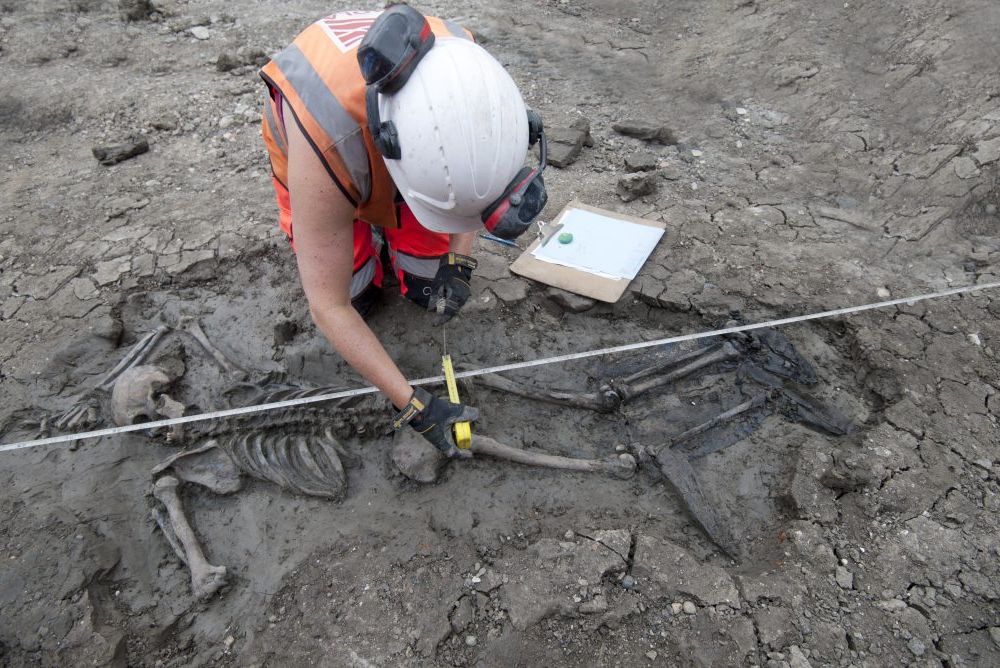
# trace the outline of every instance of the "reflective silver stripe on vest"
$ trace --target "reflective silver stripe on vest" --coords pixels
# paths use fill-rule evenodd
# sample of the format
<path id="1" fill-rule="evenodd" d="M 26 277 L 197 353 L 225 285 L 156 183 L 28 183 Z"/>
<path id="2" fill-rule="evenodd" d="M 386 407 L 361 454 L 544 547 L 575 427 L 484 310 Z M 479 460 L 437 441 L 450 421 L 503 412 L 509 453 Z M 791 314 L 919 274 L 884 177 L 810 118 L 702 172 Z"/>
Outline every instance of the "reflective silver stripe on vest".
<path id="1" fill-rule="evenodd" d="M 331 139 L 350 174 L 355 187 L 359 192 L 361 201 L 367 201 L 371 194 L 371 177 L 367 150 L 364 142 L 362 129 L 331 92 L 296 44 L 292 44 L 275 57 L 274 61 L 294 88 L 311 114 Z"/>
<path id="2" fill-rule="evenodd" d="M 352 276 L 350 291 L 350 296 L 352 300 L 359 296 L 373 281 L 376 273 L 376 265 L 377 257 L 372 257 L 356 272 Z"/>
<path id="3" fill-rule="evenodd" d="M 420 258 L 397 251 L 395 254 L 395 264 L 396 268 L 412 275 L 427 279 L 432 279 L 435 277 L 440 264 L 440 258 Z"/>
<path id="4" fill-rule="evenodd" d="M 268 125 L 270 133 L 282 154 L 287 155 L 287 147 L 283 138 L 283 134 L 279 129 L 273 114 L 273 102 L 269 96 L 265 96 L 264 107 L 264 116 Z"/>
<path id="5" fill-rule="evenodd" d="M 465 39 L 469 39 L 469 36 L 466 32 L 460 25 L 453 21 L 449 20 L 444 20 L 443 22 L 449 31 L 456 37 Z"/>

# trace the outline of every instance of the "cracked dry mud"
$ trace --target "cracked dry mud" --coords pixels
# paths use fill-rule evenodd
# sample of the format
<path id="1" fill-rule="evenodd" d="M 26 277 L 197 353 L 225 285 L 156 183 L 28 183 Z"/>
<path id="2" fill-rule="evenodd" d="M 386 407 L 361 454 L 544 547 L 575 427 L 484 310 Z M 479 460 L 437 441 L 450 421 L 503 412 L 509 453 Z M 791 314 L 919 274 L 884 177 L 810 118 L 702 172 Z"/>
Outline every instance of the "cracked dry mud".
<path id="1" fill-rule="evenodd" d="M 629 481 L 479 461 L 451 465 L 436 485 L 416 486 L 392 472 L 389 441 L 371 427 L 342 441 L 355 459 L 342 503 L 295 496 L 260 481 L 229 497 L 185 490 L 184 506 L 211 562 L 226 565 L 229 584 L 204 603 L 189 592 L 187 572 L 149 518 L 150 469 L 177 451 L 141 434 L 0 456 L 0 663 L 15 665 L 553 665 L 988 666 L 1000 663 L 1000 434 L 1000 301 L 993 291 L 782 329 L 817 370 L 816 392 L 860 426 L 848 437 L 823 436 L 773 414 L 725 436 L 731 444 L 691 463 L 718 514 L 740 530 L 740 560 L 727 559 L 683 512 L 681 502 L 647 467 Z M 735 316 L 755 322 L 1000 278 L 1000 78 L 994 66 L 1000 9 L 992 0 L 861 0 L 856 2 L 584 0 L 495 3 L 435 0 L 419 7 L 466 23 L 509 70 L 551 128 L 569 128 L 586 116 L 593 139 L 571 166 L 545 174 L 551 197 L 546 221 L 571 199 L 667 222 L 666 238 L 616 306 L 580 304 L 508 273 L 515 250 L 480 240 L 473 299 L 449 334 L 450 353 L 470 368 L 710 328 Z M 279 49 L 312 18 L 359 3 L 154 2 L 77 1 L 0 2 L 0 59 L 10 86 L 0 103 L 0 217 L 0 426 L 4 443 L 25 436 L 16 425 L 69 410 L 147 333 L 191 315 L 233 362 L 254 373 L 279 372 L 313 385 L 361 385 L 310 326 L 289 249 L 278 233 L 257 117 L 259 56 Z M 562 456 L 605 458 L 619 445 L 658 445 L 747 399 L 723 372 L 681 381 L 607 414 L 541 404 L 476 386 L 466 390 L 485 415 L 476 429 L 505 441 Z M 408 376 L 435 374 L 440 340 L 424 314 L 389 296 L 372 323 Z M 171 395 L 195 411 L 222 407 L 232 380 L 191 341 L 172 338 L 160 344 L 183 378 Z M 539 369 L 529 379 L 541 386 L 595 393 L 599 379 L 637 371 L 628 355 Z M 655 191 L 623 204 L 617 181 L 636 166 L 655 169 Z M 139 133 L 150 150 L 112 166 L 99 165 L 90 149 L 124 144 Z M 666 129 L 649 143 L 612 129 L 625 122 Z"/>

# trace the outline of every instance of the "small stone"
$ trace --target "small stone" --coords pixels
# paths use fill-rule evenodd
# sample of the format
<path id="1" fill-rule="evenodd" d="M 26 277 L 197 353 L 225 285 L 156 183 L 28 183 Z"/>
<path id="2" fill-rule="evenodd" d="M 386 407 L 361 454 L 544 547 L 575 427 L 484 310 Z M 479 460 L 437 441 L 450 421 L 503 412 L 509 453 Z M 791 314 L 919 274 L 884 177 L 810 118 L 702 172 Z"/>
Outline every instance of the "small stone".
<path id="1" fill-rule="evenodd" d="M 79 299 L 84 301 L 97 297 L 100 293 L 90 278 L 77 278 L 70 281 L 70 285 L 75 296 Z"/>
<path id="2" fill-rule="evenodd" d="M 460 633 L 473 623 L 475 615 L 472 599 L 470 596 L 466 596 L 459 600 L 454 611 L 451 616 L 450 622 L 453 630 L 456 634 Z"/>
<path id="3" fill-rule="evenodd" d="M 196 39 L 201 40 L 206 40 L 210 38 L 210 32 L 208 28 L 204 26 L 196 26 L 189 29 L 189 31 Z"/>
<path id="4" fill-rule="evenodd" d="M 684 613 L 688 615 L 693 615 L 698 611 L 694 603 L 690 601 L 684 601 L 682 607 Z"/>
<path id="5" fill-rule="evenodd" d="M 581 614 L 599 614 L 607 611 L 608 605 L 604 596 L 600 595 L 596 595 L 594 598 L 581 604 L 578 609 Z"/>
<path id="6" fill-rule="evenodd" d="M 391 455 L 396 468 L 406 477 L 419 483 L 430 483 L 436 480 L 447 459 L 441 452 L 425 439 L 411 429 L 403 429 L 396 432 Z"/>
<path id="7" fill-rule="evenodd" d="M 678 615 L 682 612 L 683 608 L 682 604 L 679 602 L 673 602 L 671 605 L 671 611 L 674 616 Z"/>
<path id="8" fill-rule="evenodd" d="M 196 250 L 192 251 L 184 251 L 180 254 L 178 262 L 168 269 L 168 273 L 172 275 L 177 275 L 186 272 L 202 262 L 208 262 L 214 258 L 214 251 L 210 250 Z"/>
<path id="9" fill-rule="evenodd" d="M 624 166 L 626 171 L 631 173 L 653 171 L 657 169 L 658 163 L 657 157 L 651 153 L 643 152 L 637 152 L 631 154 L 625 158 Z"/>
<path id="10" fill-rule="evenodd" d="M 478 642 L 476 636 L 472 635 L 467 635 L 465 639 L 466 646 L 472 647 L 476 646 Z"/>
<path id="11" fill-rule="evenodd" d="M 651 195 L 656 191 L 658 183 L 655 173 L 640 172 L 627 175 L 623 177 L 618 181 L 617 188 L 617 193 L 622 200 L 626 202 L 633 201 L 646 195 Z"/>
<path id="12" fill-rule="evenodd" d="M 107 285 L 116 281 L 125 273 L 131 269 L 131 260 L 125 256 L 97 263 L 93 277 L 95 282 L 100 286 Z"/>
<path id="13" fill-rule="evenodd" d="M 139 277 L 146 277 L 152 275 L 155 269 L 155 263 L 156 259 L 154 254 L 147 253 L 138 256 L 134 259 L 132 268 L 135 274 Z"/>
<path id="14" fill-rule="evenodd" d="M 234 636 L 230 635 L 225 638 L 224 643 L 225 649 L 228 651 L 232 647 L 235 642 Z"/>
<path id="15" fill-rule="evenodd" d="M 571 313 L 581 313 L 589 310 L 596 305 L 596 300 L 553 287 L 546 290 L 546 296 L 564 311 Z"/>
<path id="16" fill-rule="evenodd" d="M 891 292 L 885 287 L 879 287 L 876 291 L 877 296 L 883 299 L 887 299 L 891 296 Z"/>
<path id="17" fill-rule="evenodd" d="M 811 665 L 804 653 L 796 644 L 789 647 L 788 654 L 788 662 L 789 668 L 811 668 Z"/>
<path id="18" fill-rule="evenodd" d="M 243 64 L 235 54 L 231 53 L 223 53 L 218 56 L 216 63 L 216 69 L 221 72 L 227 72 L 239 67 Z"/>
<path id="19" fill-rule="evenodd" d="M 630 575 L 625 575 L 621 581 L 621 585 L 624 589 L 629 590 L 634 589 L 637 583 L 635 578 Z"/>
<path id="20" fill-rule="evenodd" d="M 914 656 L 919 657 L 923 656 L 926 652 L 926 646 L 923 642 L 916 638 L 911 638 L 907 644 L 907 646 L 914 655 Z"/>
<path id="21" fill-rule="evenodd" d="M 572 530 L 567 530 L 564 535 L 564 539 L 567 540 L 573 540 L 575 537 L 575 532 Z"/>
<path id="22" fill-rule="evenodd" d="M 837 566 L 835 576 L 837 584 L 844 589 L 853 589 L 854 574 L 842 566 Z"/>
<path id="23" fill-rule="evenodd" d="M 884 610 L 892 612 L 893 611 L 900 611 L 906 609 L 907 605 L 903 600 L 896 598 L 886 600 L 879 603 L 878 606 Z"/>
<path id="24" fill-rule="evenodd" d="M 985 471 L 989 471 L 992 469 L 993 461 L 987 458 L 978 458 L 980 459 L 973 460 L 973 464 L 985 470 Z"/>
<path id="25" fill-rule="evenodd" d="M 586 141 L 589 137 L 589 132 L 585 133 L 578 129 L 568 128 L 552 128 L 546 130 L 547 158 L 549 164 L 559 168 L 567 167 L 577 160 Z"/>
<path id="26" fill-rule="evenodd" d="M 151 0 L 119 0 L 118 5 L 120 17 L 125 21 L 139 21 L 147 19 L 155 10 Z"/>
<path id="27" fill-rule="evenodd" d="M 658 655 L 659 654 L 655 651 L 651 651 L 653 650 L 647 652 L 645 656 L 651 661 L 655 661 Z"/>
<path id="28" fill-rule="evenodd" d="M 678 141 L 674 132 L 665 126 L 653 122 L 629 120 L 613 124 L 613 129 L 623 135 L 666 145 L 675 145 Z"/>
<path id="29" fill-rule="evenodd" d="M 590 120 L 586 117 L 581 116 L 572 123 L 570 124 L 570 128 L 579 131 L 584 134 L 584 146 L 589 147 L 593 147 L 595 144 L 590 132 L 591 126 Z"/>
<path id="30" fill-rule="evenodd" d="M 111 166 L 149 151 L 149 145 L 147 140 L 140 135 L 133 135 L 124 142 L 119 144 L 97 147 L 92 147 L 92 153 L 102 166 Z"/>
<path id="31" fill-rule="evenodd" d="M 735 110 L 736 114 L 742 116 L 747 115 L 748 112 L 746 108 L 738 107 Z"/>
<path id="32" fill-rule="evenodd" d="M 972 158 L 965 156 L 956 157 L 952 162 L 956 175 L 961 179 L 969 179 L 978 176 L 980 172 L 975 162 Z"/>
<path id="33" fill-rule="evenodd" d="M 511 278 L 494 281 L 490 284 L 490 288 L 499 299 L 506 303 L 515 303 L 524 300 L 527 296 L 527 285 L 525 281 L 517 278 Z"/>
<path id="34" fill-rule="evenodd" d="M 992 139 L 978 142 L 976 152 L 971 156 L 980 166 L 984 166 L 1000 160 L 1000 136 Z"/>
<path id="35" fill-rule="evenodd" d="M 500 587 L 503 583 L 503 577 L 494 571 L 484 571 L 482 575 L 472 579 L 478 579 L 479 581 L 473 583 L 475 590 L 481 593 L 487 594 Z"/>

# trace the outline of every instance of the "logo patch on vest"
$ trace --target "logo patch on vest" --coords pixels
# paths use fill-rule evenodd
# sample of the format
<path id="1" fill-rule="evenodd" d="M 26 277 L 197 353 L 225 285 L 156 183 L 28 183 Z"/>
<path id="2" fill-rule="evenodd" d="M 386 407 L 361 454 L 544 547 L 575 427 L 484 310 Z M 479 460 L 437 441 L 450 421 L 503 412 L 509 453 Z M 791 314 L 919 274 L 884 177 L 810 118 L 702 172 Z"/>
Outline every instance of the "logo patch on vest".
<path id="1" fill-rule="evenodd" d="M 319 24 L 341 52 L 346 52 L 358 46 L 369 29 L 381 12 L 373 11 L 345 11 L 320 19 Z"/>

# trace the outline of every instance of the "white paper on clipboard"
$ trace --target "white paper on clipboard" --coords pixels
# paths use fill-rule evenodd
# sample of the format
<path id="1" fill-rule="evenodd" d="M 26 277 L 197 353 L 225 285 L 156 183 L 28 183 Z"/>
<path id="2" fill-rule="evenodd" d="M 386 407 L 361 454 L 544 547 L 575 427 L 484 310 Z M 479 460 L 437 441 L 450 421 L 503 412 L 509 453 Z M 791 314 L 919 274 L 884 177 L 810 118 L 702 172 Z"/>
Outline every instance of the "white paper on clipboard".
<path id="1" fill-rule="evenodd" d="M 567 211 L 560 221 L 564 225 L 556 236 L 534 250 L 533 256 L 540 260 L 573 268 L 610 278 L 633 280 L 665 232 L 662 228 L 637 224 L 585 210 L 573 208 Z M 558 235 L 568 233 L 573 235 L 573 241 L 565 245 L 558 241 Z"/>

